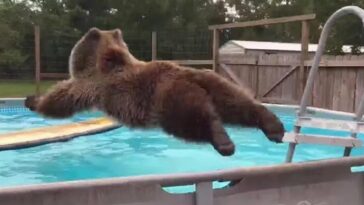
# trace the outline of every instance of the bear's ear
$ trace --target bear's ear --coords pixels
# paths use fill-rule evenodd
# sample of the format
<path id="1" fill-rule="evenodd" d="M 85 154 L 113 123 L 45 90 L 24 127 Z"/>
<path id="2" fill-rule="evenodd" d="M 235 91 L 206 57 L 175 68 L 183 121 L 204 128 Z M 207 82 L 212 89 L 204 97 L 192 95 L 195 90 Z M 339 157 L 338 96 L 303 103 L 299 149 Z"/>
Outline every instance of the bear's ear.
<path id="1" fill-rule="evenodd" d="M 121 48 L 109 48 L 102 57 L 101 67 L 101 71 L 104 73 L 109 73 L 107 72 L 118 70 L 118 71 L 122 71 L 124 64 L 125 66 L 126 61 L 126 57 L 124 53 Z"/>
<path id="2" fill-rule="evenodd" d="M 98 40 L 100 38 L 101 34 L 100 30 L 98 28 L 94 27 L 92 28 L 86 33 L 85 38 L 87 39 L 94 40 Z"/>
<path id="3" fill-rule="evenodd" d="M 113 32 L 113 37 L 116 39 L 123 39 L 123 35 L 121 30 L 119 29 L 115 29 Z"/>

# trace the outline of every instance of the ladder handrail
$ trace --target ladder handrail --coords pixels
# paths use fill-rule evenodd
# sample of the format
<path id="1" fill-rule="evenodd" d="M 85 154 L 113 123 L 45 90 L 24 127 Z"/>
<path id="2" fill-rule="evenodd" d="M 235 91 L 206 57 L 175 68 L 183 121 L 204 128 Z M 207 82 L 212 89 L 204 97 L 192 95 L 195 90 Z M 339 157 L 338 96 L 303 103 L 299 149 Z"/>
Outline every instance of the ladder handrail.
<path id="1" fill-rule="evenodd" d="M 300 108 L 298 115 L 303 116 L 306 112 L 309 96 L 312 92 L 313 87 L 314 79 L 317 74 L 321 57 L 323 53 L 326 46 L 327 38 L 330 30 L 335 21 L 341 17 L 348 14 L 353 14 L 358 16 L 362 21 L 364 28 L 364 10 L 359 7 L 355 6 L 347 6 L 338 10 L 329 17 L 325 24 L 322 32 L 320 38 L 318 46 L 308 78 L 301 101 Z M 360 119 L 364 113 L 364 97 L 363 95 L 359 108 L 356 113 L 356 120 Z"/>
<path id="2" fill-rule="evenodd" d="M 358 16 L 361 20 L 364 28 L 364 10 L 359 7 L 355 6 L 347 6 L 338 10 L 329 17 L 325 24 L 320 36 L 318 47 L 316 52 L 314 58 L 308 78 L 301 101 L 300 108 L 298 113 L 298 117 L 302 117 L 306 114 L 309 96 L 312 92 L 314 80 L 317 74 L 322 55 L 326 46 L 327 38 L 331 28 L 334 24 L 336 20 L 345 15 L 349 14 L 353 14 Z M 360 121 L 364 113 L 364 95 L 363 95 L 358 109 L 356 113 L 354 118 L 357 122 Z M 291 141 L 286 157 L 286 162 L 290 163 L 292 161 L 295 150 L 297 143 L 292 143 Z M 296 123 L 294 127 L 294 132 L 295 136 L 299 134 L 301 130 L 301 126 Z M 349 156 L 351 151 L 351 147 L 346 147 L 344 152 L 344 156 Z M 357 132 L 355 131 L 351 133 L 351 138 L 356 138 Z"/>

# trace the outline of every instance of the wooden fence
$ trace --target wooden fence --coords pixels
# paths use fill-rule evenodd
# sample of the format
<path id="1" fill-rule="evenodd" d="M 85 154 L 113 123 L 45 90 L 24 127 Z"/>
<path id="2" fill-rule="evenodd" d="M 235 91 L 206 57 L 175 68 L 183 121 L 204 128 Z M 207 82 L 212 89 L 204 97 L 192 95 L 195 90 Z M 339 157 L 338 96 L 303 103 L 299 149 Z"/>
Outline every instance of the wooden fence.
<path id="1" fill-rule="evenodd" d="M 300 63 L 300 56 L 292 56 L 278 55 L 245 56 L 231 55 L 220 56 L 220 65 L 217 72 L 233 80 L 239 84 L 243 84 L 251 89 L 255 94 L 257 98 L 264 102 L 291 104 L 299 104 L 301 97 L 301 93 L 299 89 L 300 77 L 299 71 Z M 319 71 L 316 77 L 312 94 L 310 101 L 312 106 L 341 111 L 353 112 L 359 104 L 361 98 L 364 93 L 364 55 L 361 56 L 347 55 L 345 56 L 324 56 L 321 62 Z M 311 64 L 311 60 L 306 60 L 304 74 L 306 80 Z"/>
<path id="2" fill-rule="evenodd" d="M 250 87 L 255 93 L 256 97 L 264 102 L 274 103 L 299 104 L 302 94 L 304 84 L 307 78 L 310 65 L 308 50 L 308 40 L 309 34 L 308 23 L 315 18 L 315 14 L 303 15 L 262 20 L 215 25 L 209 27 L 213 33 L 213 53 L 212 60 L 181 60 L 176 62 L 180 64 L 192 66 L 211 65 L 216 72 L 233 79 L 236 83 Z M 315 81 L 311 102 L 312 106 L 342 111 L 353 112 L 358 105 L 360 101 L 361 96 L 364 92 L 364 56 L 324 56 L 321 65 L 320 69 Z M 237 56 L 231 55 L 220 56 L 218 51 L 220 46 L 220 31 L 227 29 L 252 27 L 256 26 L 289 23 L 295 23 L 300 22 L 302 27 L 301 46 L 301 54 L 296 56 L 286 55 Z M 39 38 L 39 27 L 35 26 L 35 44 L 36 72 L 37 93 L 39 93 L 39 84 L 41 79 L 48 78 L 66 78 L 69 74 L 53 73 L 41 73 Z M 157 33 L 152 33 L 152 60 L 157 59 Z"/>

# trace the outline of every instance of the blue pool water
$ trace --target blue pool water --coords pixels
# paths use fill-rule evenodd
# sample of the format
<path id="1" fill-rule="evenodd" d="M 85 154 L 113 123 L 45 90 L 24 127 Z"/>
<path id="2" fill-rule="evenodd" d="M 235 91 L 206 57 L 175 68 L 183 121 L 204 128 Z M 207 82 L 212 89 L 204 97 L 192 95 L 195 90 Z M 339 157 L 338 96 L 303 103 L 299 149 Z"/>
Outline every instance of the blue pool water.
<path id="1" fill-rule="evenodd" d="M 129 129 L 124 127 L 103 133 L 84 137 L 80 137 L 68 142 L 56 143 L 30 148 L 0 152 L 0 187 L 75 180 L 117 177 L 153 174 L 176 173 L 209 171 L 230 168 L 278 164 L 284 162 L 288 144 L 277 144 L 269 142 L 259 130 L 227 126 L 227 130 L 238 147 L 234 157 L 222 157 L 209 145 L 186 144 L 165 134 L 159 129 L 142 130 L 138 129 Z M 321 145 L 299 145 L 293 161 L 301 161 L 332 158 L 342 156 L 343 148 L 325 146 Z M 7 114 L 7 117 L 0 113 L 0 123 L 9 125 L 16 120 L 24 125 L 19 127 L 29 127 L 33 126 L 34 121 L 52 125 L 52 122 L 30 113 Z M 281 110 L 273 110 L 284 123 L 286 129 L 291 131 L 295 117 L 295 113 L 293 109 L 285 109 Z M 329 131 L 314 129 L 307 129 L 303 132 L 311 132 L 319 134 L 329 133 Z M 353 155 L 364 155 L 364 148 L 353 149 Z M 331 131 L 330 134 L 344 136 L 348 133 Z M 83 117 L 76 117 L 72 120 L 86 119 L 95 114 L 90 114 Z M 1 126 L 0 131 L 9 131 L 8 127 Z M 322 117 L 333 118 L 337 116 L 322 115 Z"/>

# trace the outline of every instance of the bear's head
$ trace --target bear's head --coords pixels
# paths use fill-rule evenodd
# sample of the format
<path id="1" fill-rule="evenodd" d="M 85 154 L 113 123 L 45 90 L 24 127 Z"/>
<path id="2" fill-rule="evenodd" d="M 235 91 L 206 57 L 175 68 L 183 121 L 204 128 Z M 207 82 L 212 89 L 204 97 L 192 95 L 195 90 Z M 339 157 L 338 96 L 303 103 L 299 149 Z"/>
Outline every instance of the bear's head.
<path id="1" fill-rule="evenodd" d="M 109 75 L 117 72 L 121 72 L 130 67 L 134 64 L 140 62 L 136 59 L 135 59 L 129 51 L 127 46 L 123 39 L 121 29 L 107 30 L 100 30 L 96 28 L 91 28 L 76 44 L 73 48 L 69 60 L 69 70 L 71 77 L 76 79 L 89 78 L 95 76 Z"/>

